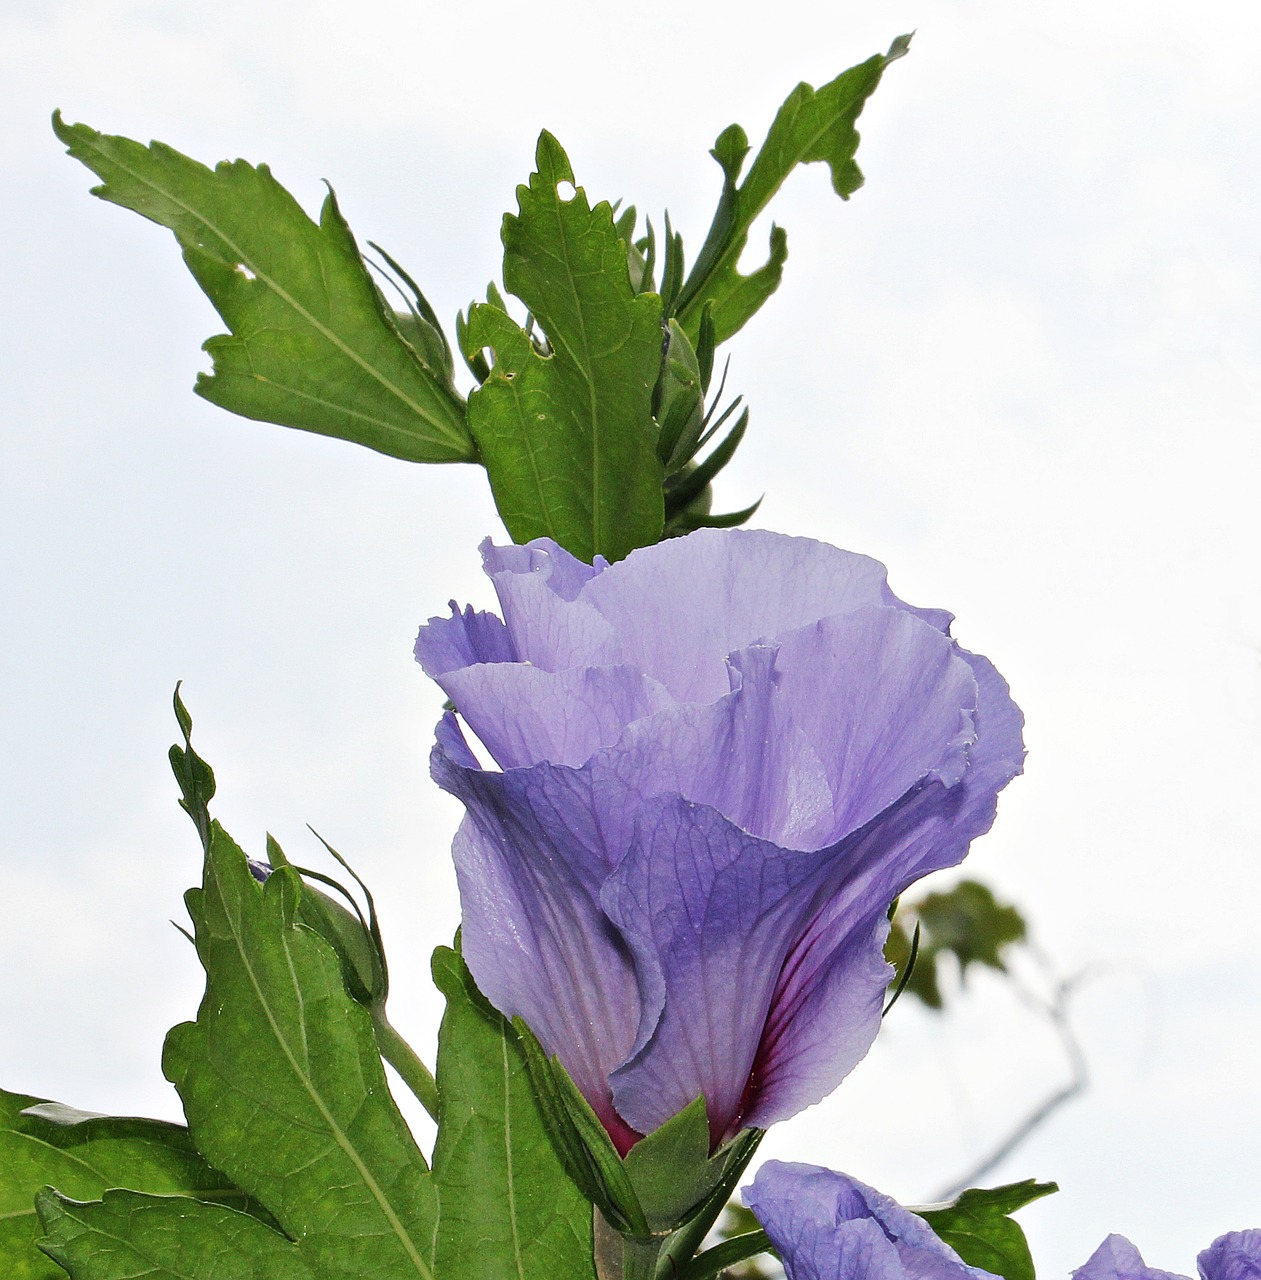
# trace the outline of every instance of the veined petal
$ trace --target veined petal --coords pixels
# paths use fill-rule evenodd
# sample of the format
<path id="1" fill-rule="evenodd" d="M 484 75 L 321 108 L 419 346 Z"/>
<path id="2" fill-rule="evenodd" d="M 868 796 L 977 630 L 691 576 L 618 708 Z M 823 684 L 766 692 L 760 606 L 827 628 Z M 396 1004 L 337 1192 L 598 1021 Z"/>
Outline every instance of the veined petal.
<path id="1" fill-rule="evenodd" d="M 890 602 L 884 567 L 877 561 L 818 542 L 761 531 L 705 529 L 640 550 L 588 581 L 579 598 L 599 611 L 615 633 L 619 661 L 628 662 L 663 683 L 681 701 L 714 701 L 729 689 L 725 656 L 823 618 Z"/>
<path id="2" fill-rule="evenodd" d="M 900 800 L 831 850 L 837 869 L 830 892 L 793 941 L 777 979 L 756 1064 L 746 1122 L 761 1128 L 791 1116 L 828 1095 L 864 1056 L 879 1028 L 881 1006 L 892 970 L 883 959 L 889 902 L 928 870 L 960 860 L 968 842 L 956 829 L 966 799 L 963 787 L 948 788 L 935 780 L 919 784 Z"/>
<path id="3" fill-rule="evenodd" d="M 746 1093 L 780 968 L 792 942 L 841 874 L 826 854 L 801 854 L 752 837 L 712 809 L 674 796 L 646 801 L 631 848 L 609 879 L 600 902 L 630 948 L 641 985 L 641 1015 L 631 1057 L 612 1074 L 616 1109 L 636 1128 L 648 1132 L 704 1093 L 715 1142 L 742 1128 Z"/>
<path id="4" fill-rule="evenodd" d="M 924 778 L 934 777 L 951 787 L 963 777 L 977 735 L 973 720 L 979 691 L 972 670 L 950 639 L 915 616 L 898 608 L 863 608 L 843 616 L 826 618 L 777 638 L 776 673 L 781 722 L 805 733 L 824 769 L 831 792 L 832 821 L 815 846 L 832 844 L 864 825 Z"/>
<path id="5" fill-rule="evenodd" d="M 494 586 L 518 660 L 553 672 L 575 667 L 615 665 L 621 661 L 611 626 L 600 614 L 582 599 L 582 587 L 605 572 L 602 557 L 595 566 L 586 565 L 549 539 L 538 539 L 525 546 L 495 547 L 488 538 L 482 545 L 483 563 Z"/>
<path id="6" fill-rule="evenodd" d="M 788 1280 L 994 1280 L 990 1273 L 965 1264 L 954 1250 L 939 1239 L 924 1220 L 871 1188 L 846 1175 L 811 1165 L 769 1161 L 761 1167 L 753 1184 L 742 1191 L 745 1203 L 755 1214 L 783 1260 Z"/>
<path id="7" fill-rule="evenodd" d="M 1198 1267 L 1201 1280 L 1259 1280 L 1261 1276 L 1261 1228 L 1228 1233 L 1218 1238 L 1198 1256 Z"/>
<path id="8" fill-rule="evenodd" d="M 1137 1249 L 1128 1239 L 1118 1234 L 1112 1234 L 1106 1238 L 1086 1262 L 1072 1272 L 1073 1280 L 1188 1280 L 1187 1277 L 1148 1267 Z"/>
<path id="9" fill-rule="evenodd" d="M 469 726 L 503 769 L 526 767 L 542 761 L 579 767 L 598 750 L 617 742 L 628 725 L 674 704 L 662 685 L 629 667 L 583 667 L 554 672 L 521 663 L 469 666 L 437 678 Z"/>
<path id="10" fill-rule="evenodd" d="M 468 810 L 453 847 L 463 913 L 462 948 L 470 970 L 483 993 L 506 1017 L 522 1016 L 549 1054 L 556 1054 L 622 1151 L 638 1137 L 613 1109 L 608 1076 L 630 1051 L 640 997 L 628 950 L 598 905 L 601 887 L 610 870 L 611 855 L 602 835 L 590 774 L 543 764 L 506 773 L 480 771 L 464 746 L 454 717 L 447 715 L 432 759 L 435 781 L 462 800 Z"/>
<path id="11" fill-rule="evenodd" d="M 479 663 L 514 663 L 518 660 L 513 642 L 503 621 L 494 614 L 476 611 L 469 605 L 462 612 L 454 600 L 450 602 L 452 618 L 434 617 L 421 627 L 414 648 L 415 657 L 427 674 L 436 680 L 446 673 Z"/>

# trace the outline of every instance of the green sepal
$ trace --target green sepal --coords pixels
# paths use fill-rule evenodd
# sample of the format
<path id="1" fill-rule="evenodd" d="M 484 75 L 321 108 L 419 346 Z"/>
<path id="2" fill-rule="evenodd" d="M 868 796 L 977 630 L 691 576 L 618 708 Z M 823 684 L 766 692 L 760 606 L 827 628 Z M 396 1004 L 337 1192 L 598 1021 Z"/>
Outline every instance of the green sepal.
<path id="1" fill-rule="evenodd" d="M 271 833 L 266 836 L 268 861 L 273 869 L 292 867 L 305 881 L 316 879 L 336 889 L 353 910 L 309 883 L 305 883 L 298 907 L 298 920 L 327 941 L 338 955 L 348 991 L 359 1003 L 370 1006 L 384 1003 L 389 993 L 389 977 L 374 907 L 369 896 L 369 917 L 365 919 L 349 891 L 332 878 L 305 868 L 293 866 Z"/>
<path id="2" fill-rule="evenodd" d="M 733 1144 L 726 1144 L 711 1156 L 710 1128 L 704 1098 L 698 1098 L 632 1147 L 624 1159 L 625 1168 L 653 1233 L 676 1230 L 696 1214 L 722 1181 L 733 1151 Z"/>
<path id="3" fill-rule="evenodd" d="M 58 112 L 53 119 L 54 130 L 71 154 L 104 180 L 92 193 L 171 229 L 180 245 L 186 264 L 230 330 L 203 344 L 214 363 L 213 373 L 198 375 L 196 393 L 232 412 L 358 443 L 395 457 L 418 462 L 470 461 L 476 457 L 461 399 L 402 334 L 367 269 L 331 189 L 316 224 L 263 165 L 225 161 L 212 170 L 158 141 L 148 145 L 64 122 Z"/>
<path id="4" fill-rule="evenodd" d="M 730 1237 L 695 1257 L 679 1274 L 679 1280 L 713 1280 L 739 1264 L 761 1254 L 777 1256 L 769 1237 L 763 1230 L 760 1229 Z"/>
<path id="5" fill-rule="evenodd" d="M 1055 1182 L 1041 1183 L 1029 1180 L 992 1189 L 970 1189 L 963 1192 L 950 1205 L 915 1210 L 944 1242 L 952 1247 L 966 1263 L 1010 1280 L 1035 1280 L 1035 1269 L 1024 1232 L 1010 1215 L 1026 1205 L 1060 1190 Z"/>
<path id="6" fill-rule="evenodd" d="M 556 1057 L 549 1058 L 523 1020 L 517 1016 L 512 1023 L 518 1034 L 542 1118 L 561 1161 L 576 1185 L 616 1231 L 640 1238 L 653 1234 L 626 1168 L 601 1122 Z"/>
<path id="7" fill-rule="evenodd" d="M 433 1175 L 439 1190 L 439 1224 L 435 1239 L 435 1269 L 442 1280 L 553 1280 L 592 1277 L 592 1207 L 567 1172 L 551 1139 L 535 1093 L 519 1033 L 481 996 L 458 951 L 443 947 L 433 953 L 434 982 L 446 998 L 438 1049 L 438 1135 L 433 1158 Z"/>
<path id="8" fill-rule="evenodd" d="M 466 360 L 488 347 L 495 353 L 493 367 L 469 399 L 469 423 L 490 479 L 497 508 L 515 543 L 547 535 L 587 563 L 599 554 L 613 560 L 659 540 L 663 527 L 662 466 L 657 456 L 657 427 L 650 408 L 661 360 L 661 302 L 655 294 L 635 292 L 628 269 L 627 251 L 606 201 L 591 207 L 581 187 L 564 200 L 558 188 L 574 182 L 571 164 L 556 139 L 545 131 L 539 138 L 531 183 L 518 187 L 519 214 L 504 217 L 504 282 L 543 329 L 545 348 L 493 300 L 473 305 L 458 331 Z"/>
<path id="9" fill-rule="evenodd" d="M 738 180 L 749 148 L 745 132 L 735 124 L 721 133 L 711 153 L 723 169 L 723 188 L 707 237 L 677 298 L 668 298 L 668 314 L 676 315 L 690 336 L 696 337 L 704 307 L 710 303 L 718 343 L 738 332 L 778 286 L 787 254 L 786 235 L 781 228 L 771 227 L 768 261 L 748 276 L 736 269 L 754 222 L 798 163 L 824 162 L 830 167 L 833 189 L 845 200 L 862 184 L 862 173 L 853 159 L 860 139 L 854 124 L 889 63 L 907 53 L 910 36 L 896 39 L 887 54 L 870 58 L 817 90 L 803 82 L 796 87 L 779 109 L 764 142 L 741 184 Z"/>
<path id="10" fill-rule="evenodd" d="M 666 348 L 654 397 L 655 415 L 660 426 L 658 453 L 669 476 L 692 457 L 701 435 L 704 415 L 703 392 L 704 379 L 696 350 L 676 320 L 667 321 Z"/>
<path id="11" fill-rule="evenodd" d="M 6 1280 L 64 1280 L 64 1273 L 37 1249 L 36 1242 L 42 1233 L 33 1202 L 41 1186 L 54 1185 L 71 1198 L 87 1200 L 98 1198 L 109 1188 L 125 1184 L 147 1192 L 165 1195 L 185 1194 L 263 1215 L 263 1211 L 200 1157 L 185 1127 L 158 1120 L 94 1115 L 39 1098 L 0 1090 L 0 1275 Z"/>

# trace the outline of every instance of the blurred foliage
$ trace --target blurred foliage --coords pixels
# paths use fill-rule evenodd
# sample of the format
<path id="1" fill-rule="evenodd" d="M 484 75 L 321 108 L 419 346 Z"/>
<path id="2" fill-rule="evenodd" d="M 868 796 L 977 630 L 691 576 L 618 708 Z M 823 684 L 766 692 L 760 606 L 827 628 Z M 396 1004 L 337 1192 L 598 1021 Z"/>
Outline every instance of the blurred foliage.
<path id="1" fill-rule="evenodd" d="M 905 982 L 905 991 L 915 996 L 928 1007 L 940 1011 L 944 1006 L 940 982 L 941 965 L 946 956 L 952 956 L 963 981 L 970 965 L 978 963 L 1001 972 L 1007 972 L 1005 960 L 1010 947 L 1027 941 L 1027 925 L 1015 906 L 998 901 L 988 886 L 968 878 L 947 891 L 930 893 L 914 902 L 898 903 L 884 953 L 896 969 L 895 990 Z M 916 926 L 920 929 L 914 964 L 907 975 Z"/>

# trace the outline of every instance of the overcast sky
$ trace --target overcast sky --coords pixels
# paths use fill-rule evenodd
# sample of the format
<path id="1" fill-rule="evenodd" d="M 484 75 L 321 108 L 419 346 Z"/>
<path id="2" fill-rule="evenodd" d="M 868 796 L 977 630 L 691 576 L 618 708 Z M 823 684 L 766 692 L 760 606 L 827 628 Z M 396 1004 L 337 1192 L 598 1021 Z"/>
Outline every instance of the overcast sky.
<path id="1" fill-rule="evenodd" d="M 162 1034 L 196 1009 L 201 975 L 172 926 L 199 855 L 165 764 L 178 678 L 219 781 L 218 817 L 256 853 L 270 829 L 297 860 L 317 858 L 307 822 L 352 859 L 379 895 L 395 981 L 396 1023 L 428 1047 L 441 1009 L 426 980 L 428 951 L 450 938 L 458 916 L 447 850 L 458 808 L 427 780 L 427 755 L 441 700 L 409 656 L 417 625 L 453 597 L 488 604 L 475 544 L 500 530 L 482 473 L 470 467 L 418 468 L 321 438 L 230 417 L 190 393 L 216 320 L 162 229 L 87 196 L 90 174 L 63 155 L 46 122 L 53 107 L 104 131 L 161 139 L 198 158 L 264 160 L 312 212 L 328 178 L 358 236 L 385 244 L 448 320 L 498 274 L 498 229 L 544 125 L 560 137 L 592 199 L 624 196 L 656 216 L 665 205 L 695 250 L 719 185 L 706 149 L 733 119 L 756 141 L 797 79 L 821 82 L 915 28 L 913 53 L 893 67 L 861 120 L 866 187 L 842 205 L 818 166 L 795 175 L 772 211 L 790 237 L 785 286 L 733 346 L 731 384 L 753 407 L 749 437 L 719 488 L 727 509 L 767 494 L 755 523 L 879 556 L 903 599 L 954 610 L 961 642 L 994 658 L 1028 717 L 1029 764 L 966 865 L 1026 910 L 1054 973 L 1093 975 L 1073 1007 L 1093 1085 L 991 1176 L 1058 1178 L 1063 1192 L 1023 1214 L 1044 1278 L 1081 1263 L 1110 1229 L 1130 1234 L 1152 1265 L 1185 1273 L 1215 1234 L 1261 1224 L 1261 818 L 1256 801 L 1261 755 L 1261 241 L 1261 11 L 1253 4 L 1065 0 L 1051 7 L 982 0 L 840 4 L 447 5 L 223 0 L 212 7 L 131 0 L 8 0 L 0 20 L 4 161 L 0 509 L 3 672 L 0 693 L 0 1081 L 93 1110 L 179 1115 L 158 1065 Z M 843 1168 L 909 1203 L 923 1200 L 971 1164 L 1066 1072 L 1049 1033 L 997 982 L 975 981 L 944 1021 L 902 1005 L 869 1058 L 830 1100 L 773 1133 L 767 1153 Z"/>

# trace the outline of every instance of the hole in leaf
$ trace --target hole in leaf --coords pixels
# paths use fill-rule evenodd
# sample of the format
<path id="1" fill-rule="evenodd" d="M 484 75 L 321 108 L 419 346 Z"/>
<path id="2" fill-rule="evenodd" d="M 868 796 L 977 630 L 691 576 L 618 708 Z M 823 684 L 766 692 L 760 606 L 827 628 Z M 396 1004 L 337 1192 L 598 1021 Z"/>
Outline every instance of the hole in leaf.
<path id="1" fill-rule="evenodd" d="M 570 202 L 576 195 L 576 186 L 571 182 L 567 181 L 563 181 L 557 184 L 557 196 L 561 202 Z"/>

